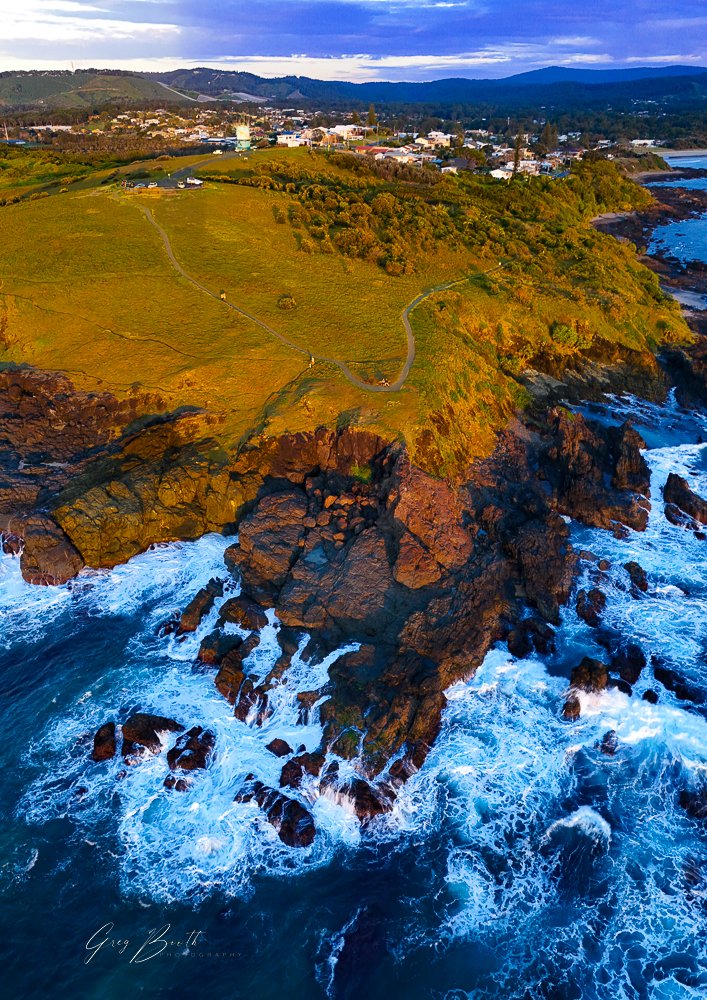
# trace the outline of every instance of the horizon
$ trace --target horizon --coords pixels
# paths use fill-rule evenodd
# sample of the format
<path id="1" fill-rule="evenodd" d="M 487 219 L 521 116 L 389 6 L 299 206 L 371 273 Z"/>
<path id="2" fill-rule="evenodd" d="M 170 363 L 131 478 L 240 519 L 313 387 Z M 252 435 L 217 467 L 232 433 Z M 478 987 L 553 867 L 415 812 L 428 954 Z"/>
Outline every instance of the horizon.
<path id="1" fill-rule="evenodd" d="M 140 73 L 202 68 L 247 72 L 267 78 L 293 75 L 333 81 L 368 82 L 423 82 L 452 77 L 491 81 L 550 66 L 574 69 L 659 68 L 677 64 L 702 68 L 707 64 L 707 16 L 694 15 L 692 6 L 678 0 L 667 16 L 661 0 L 631 0 L 619 9 L 609 0 L 597 0 L 586 13 L 570 9 L 555 0 L 528 0 L 508 5 L 496 0 L 254 0 L 250 3 L 182 0 L 24 0 L 19 11 L 12 0 L 0 0 L 4 34 L 0 43 L 0 68 L 7 72 L 27 70 L 113 69 Z"/>

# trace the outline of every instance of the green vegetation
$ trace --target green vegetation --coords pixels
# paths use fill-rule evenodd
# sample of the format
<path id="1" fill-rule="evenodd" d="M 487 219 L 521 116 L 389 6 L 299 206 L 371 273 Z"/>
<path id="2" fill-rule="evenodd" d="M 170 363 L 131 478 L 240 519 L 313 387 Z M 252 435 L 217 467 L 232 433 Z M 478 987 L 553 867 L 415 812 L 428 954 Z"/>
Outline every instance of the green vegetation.
<path id="1" fill-rule="evenodd" d="M 648 366 L 659 343 L 690 336 L 676 304 L 661 293 L 656 277 L 637 262 L 633 248 L 595 231 L 588 221 L 599 213 L 645 206 L 651 197 L 607 162 L 583 163 L 565 180 L 520 179 L 505 185 L 474 175 L 454 177 L 392 168 L 350 156 L 277 149 L 208 165 L 209 176 L 230 183 L 209 183 L 200 191 L 155 190 L 126 193 L 101 181 L 114 172 L 103 168 L 62 194 L 7 206 L 0 211 L 0 359 L 65 370 L 84 388 L 105 387 L 119 395 L 150 390 L 165 408 L 203 406 L 217 419 L 213 433 L 229 447 L 259 434 L 355 424 L 405 438 L 415 461 L 435 473 L 455 475 L 493 446 L 495 434 L 526 397 L 518 377 L 529 367 L 556 374 L 579 360 L 612 361 L 630 357 Z M 404 363 L 407 349 L 400 312 L 424 290 L 461 278 L 468 279 L 424 300 L 410 315 L 416 343 L 416 360 L 401 392 L 372 394 L 352 384 L 326 357 L 344 362 L 355 375 L 371 385 L 395 381 Z M 168 237 L 179 266 L 214 295 L 207 295 L 178 272 L 140 206 L 147 206 Z M 174 162 L 159 160 L 113 168 L 116 176 L 140 169 L 169 172 Z M 218 300 L 223 289 L 227 300 L 270 326 L 297 350 Z M 192 168 L 204 158 L 173 161 Z"/>
<path id="2" fill-rule="evenodd" d="M 163 104 L 179 102 L 180 98 L 156 82 L 136 74 L 122 73 L 118 71 L 79 70 L 74 72 L 68 71 L 54 71 L 8 72 L 0 73 L 0 108 L 24 109 L 39 106 L 44 109 L 71 109 L 92 108 L 111 103 L 143 103 L 147 101 L 159 101 Z"/>

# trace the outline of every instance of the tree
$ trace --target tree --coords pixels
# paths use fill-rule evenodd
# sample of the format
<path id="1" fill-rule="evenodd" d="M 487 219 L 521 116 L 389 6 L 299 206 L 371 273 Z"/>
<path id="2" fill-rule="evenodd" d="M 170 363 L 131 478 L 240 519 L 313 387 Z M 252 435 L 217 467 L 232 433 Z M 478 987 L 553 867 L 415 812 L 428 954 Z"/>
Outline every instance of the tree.
<path id="1" fill-rule="evenodd" d="M 519 132 L 516 137 L 515 143 L 513 167 L 513 175 L 517 174 L 519 169 L 523 144 L 523 136 L 521 132 Z"/>
<path id="2" fill-rule="evenodd" d="M 352 115 L 352 123 L 355 125 L 359 125 L 361 122 L 360 116 L 357 111 L 354 111 Z"/>
<path id="3" fill-rule="evenodd" d="M 375 108 L 372 103 L 369 108 L 367 118 L 367 122 L 368 126 L 373 127 L 378 124 L 378 120 L 376 115 Z"/>

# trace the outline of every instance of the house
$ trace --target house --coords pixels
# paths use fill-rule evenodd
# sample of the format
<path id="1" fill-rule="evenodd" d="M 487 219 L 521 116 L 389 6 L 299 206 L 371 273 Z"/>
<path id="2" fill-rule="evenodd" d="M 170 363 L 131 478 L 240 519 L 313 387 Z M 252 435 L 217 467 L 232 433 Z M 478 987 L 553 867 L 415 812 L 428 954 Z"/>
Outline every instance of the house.
<path id="1" fill-rule="evenodd" d="M 277 145 L 289 147 L 297 147 L 307 145 L 308 141 L 303 137 L 301 133 L 295 132 L 284 132 L 277 135 Z"/>
<path id="2" fill-rule="evenodd" d="M 429 144 L 435 147 L 450 147 L 453 136 L 449 134 L 438 131 L 430 131 L 427 137 Z"/>

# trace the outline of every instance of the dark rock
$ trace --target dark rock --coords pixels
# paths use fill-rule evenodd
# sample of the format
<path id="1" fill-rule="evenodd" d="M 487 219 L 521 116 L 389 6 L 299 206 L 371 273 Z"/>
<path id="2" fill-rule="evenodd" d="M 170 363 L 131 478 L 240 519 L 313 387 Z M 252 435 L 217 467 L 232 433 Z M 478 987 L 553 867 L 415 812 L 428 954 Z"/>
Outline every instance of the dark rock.
<path id="1" fill-rule="evenodd" d="M 104 761 L 113 758 L 116 752 L 116 728 L 114 722 L 108 722 L 99 728 L 94 737 L 92 755 L 92 759 L 97 762 Z"/>
<path id="2" fill-rule="evenodd" d="M 19 536 L 10 532 L 0 532 L 0 549 L 4 554 L 11 555 L 20 555 L 24 547 L 24 540 Z"/>
<path id="3" fill-rule="evenodd" d="M 235 704 L 237 695 L 243 684 L 245 677 L 243 669 L 243 662 L 259 644 L 258 636 L 253 635 L 230 650 L 220 661 L 220 667 L 215 679 L 215 685 L 219 691 L 231 704 Z"/>
<path id="4" fill-rule="evenodd" d="M 707 524 L 707 503 L 689 488 L 687 480 L 671 472 L 663 489 L 663 495 L 666 505 L 666 517 L 674 523 L 679 524 L 684 523 L 685 519 L 680 517 L 680 511 L 693 521 L 703 525 Z"/>
<path id="5" fill-rule="evenodd" d="M 588 591 L 584 590 L 580 590 L 577 596 L 576 609 L 578 616 L 592 628 L 599 627 L 601 615 L 606 605 L 606 596 L 599 588 L 594 588 Z"/>
<path id="6" fill-rule="evenodd" d="M 693 818 L 703 821 L 707 820 L 707 789 L 703 788 L 695 791 L 684 789 L 679 792 L 679 802 L 682 808 L 686 810 Z"/>
<path id="7" fill-rule="evenodd" d="M 623 681 L 631 685 L 637 682 L 647 662 L 645 655 L 639 646 L 634 643 L 629 643 L 613 656 L 611 662 L 611 670 L 618 672 Z"/>
<path id="8" fill-rule="evenodd" d="M 189 781 L 183 778 L 172 775 L 168 775 L 165 779 L 163 784 L 165 788 L 175 790 L 181 792 L 185 792 L 189 790 L 191 786 Z"/>
<path id="9" fill-rule="evenodd" d="M 175 744 L 167 753 L 167 761 L 171 770 L 178 769 L 188 771 L 206 768 L 209 763 L 215 743 L 215 736 L 210 730 L 206 730 L 200 726 L 195 726 L 180 736 Z"/>
<path id="10" fill-rule="evenodd" d="M 624 564 L 624 568 L 628 573 L 632 583 L 637 590 L 645 593 L 648 589 L 648 581 L 646 572 L 636 561 L 630 561 Z"/>
<path id="11" fill-rule="evenodd" d="M 54 585 L 63 584 L 77 575 L 84 565 L 84 560 L 62 529 L 50 517 L 40 514 L 33 514 L 25 519 L 22 524 L 23 547 L 20 559 L 20 564 L 23 577 L 29 583 L 45 585 Z"/>
<path id="12" fill-rule="evenodd" d="M 642 695 L 642 699 L 651 704 L 658 704 L 658 695 L 655 691 L 651 689 L 647 689 Z"/>
<path id="13" fill-rule="evenodd" d="M 286 846 L 301 848 L 310 846 L 315 839 L 316 831 L 312 815 L 301 803 L 258 781 L 249 781 L 235 797 L 235 802 L 249 802 L 254 800 L 266 814 L 268 820 L 277 830 L 280 839 Z"/>
<path id="14" fill-rule="evenodd" d="M 646 445 L 633 428 L 626 424 L 619 428 L 604 429 L 587 421 L 581 415 L 559 408 L 550 412 L 550 444 L 544 457 L 543 470 L 552 487 L 559 511 L 592 526 L 612 529 L 616 524 L 627 525 L 637 530 L 645 530 L 649 513 L 650 473 L 640 449 Z"/>
<path id="15" fill-rule="evenodd" d="M 202 640 L 198 654 L 198 660 L 202 663 L 208 665 L 219 665 L 227 654 L 234 650 L 240 649 L 244 644 L 244 640 L 240 635 L 224 633 L 217 630 L 208 635 Z M 255 647 L 251 646 L 249 652 Z"/>
<path id="16" fill-rule="evenodd" d="M 265 602 L 272 601 L 277 595 L 300 552 L 305 530 L 302 522 L 307 513 L 307 499 L 302 491 L 293 490 L 263 497 L 253 512 L 242 521 L 239 530 L 239 547 L 231 557 L 242 575 L 244 591 L 250 596 Z"/>
<path id="17" fill-rule="evenodd" d="M 219 620 L 221 624 L 227 622 L 235 624 L 248 631 L 255 631 L 264 628 L 267 624 L 267 617 L 264 610 L 253 601 L 245 597 L 240 596 L 228 600 L 221 607 L 219 613 Z"/>
<path id="18" fill-rule="evenodd" d="M 662 684 L 665 688 L 675 694 L 678 699 L 682 701 L 690 701 L 696 704 L 703 704 L 706 699 L 702 690 L 690 684 L 675 671 L 663 665 L 654 663 L 653 668 L 653 672 L 655 680 Z"/>
<path id="19" fill-rule="evenodd" d="M 176 630 L 178 635 L 195 632 L 203 619 L 212 609 L 216 598 L 223 595 L 223 583 L 216 579 L 211 579 L 207 585 L 198 592 L 182 613 Z"/>
<path id="20" fill-rule="evenodd" d="M 616 754 L 619 744 L 618 738 L 616 732 L 613 730 L 609 730 L 603 737 L 600 744 L 600 749 L 602 753 L 609 756 L 613 756 Z"/>
<path id="21" fill-rule="evenodd" d="M 305 751 L 294 757 L 284 765 L 281 773 L 280 782 L 280 787 L 297 787 L 305 774 L 318 777 L 325 762 L 325 755 L 319 752 L 309 752 Z"/>
<path id="22" fill-rule="evenodd" d="M 286 741 L 279 738 L 275 738 L 270 743 L 266 745 L 266 748 L 277 757 L 284 757 L 294 752 Z"/>
<path id="23" fill-rule="evenodd" d="M 261 685 L 255 686 L 250 678 L 246 677 L 234 701 L 234 716 L 244 723 L 252 714 L 256 725 L 262 725 L 268 714 L 268 701 L 267 690 Z"/>
<path id="24" fill-rule="evenodd" d="M 612 678 L 609 683 L 609 687 L 615 688 L 630 697 L 633 692 L 631 685 L 626 681 L 621 678 Z"/>
<path id="25" fill-rule="evenodd" d="M 159 735 L 168 732 L 182 732 L 184 727 L 172 719 L 144 713 L 135 713 L 122 725 L 123 743 L 122 752 L 124 757 L 136 754 L 141 747 L 153 754 L 161 753 L 162 745 Z"/>
<path id="26" fill-rule="evenodd" d="M 580 718 L 581 712 L 581 706 L 579 700 L 576 695 L 570 695 L 565 702 L 563 708 L 563 718 L 568 721 L 575 721 Z"/>
<path id="27" fill-rule="evenodd" d="M 570 681 L 572 687 L 591 693 L 599 692 L 607 688 L 609 681 L 609 677 L 607 665 L 600 661 L 590 657 L 584 657 L 580 663 L 572 670 Z"/>

